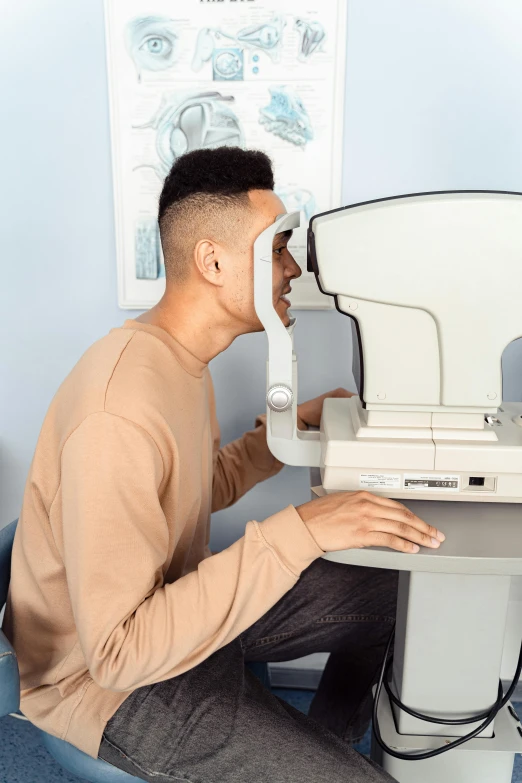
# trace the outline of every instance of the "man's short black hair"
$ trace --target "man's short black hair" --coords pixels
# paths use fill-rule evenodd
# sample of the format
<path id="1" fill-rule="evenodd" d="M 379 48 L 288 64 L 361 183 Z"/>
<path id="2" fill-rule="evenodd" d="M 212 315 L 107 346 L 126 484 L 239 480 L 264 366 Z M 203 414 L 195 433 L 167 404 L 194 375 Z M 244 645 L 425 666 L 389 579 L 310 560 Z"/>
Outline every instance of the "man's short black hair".
<path id="1" fill-rule="evenodd" d="M 159 220 L 161 220 L 167 210 L 175 203 L 194 194 L 207 194 L 229 196 L 244 194 L 253 189 L 274 189 L 274 176 L 270 158 L 262 151 L 223 146 L 215 149 L 198 149 L 180 156 L 174 164 L 164 183 L 159 200 Z"/>
<path id="2" fill-rule="evenodd" d="M 244 234 L 245 221 L 252 212 L 248 193 L 252 190 L 274 190 L 274 176 L 270 159 L 264 152 L 225 146 L 213 149 L 198 149 L 181 156 L 176 161 L 166 179 L 159 200 L 159 226 L 167 280 L 181 282 L 186 278 L 196 243 L 203 238 L 212 239 L 230 246 L 236 244 Z"/>

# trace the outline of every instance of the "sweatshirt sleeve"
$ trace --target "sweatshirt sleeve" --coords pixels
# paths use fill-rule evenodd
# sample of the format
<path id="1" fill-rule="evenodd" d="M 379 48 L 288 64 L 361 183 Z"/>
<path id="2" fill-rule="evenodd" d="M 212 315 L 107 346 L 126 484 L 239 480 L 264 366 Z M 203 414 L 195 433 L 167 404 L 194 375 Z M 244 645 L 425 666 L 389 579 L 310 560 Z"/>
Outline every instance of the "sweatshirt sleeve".
<path id="1" fill-rule="evenodd" d="M 89 415 L 67 440 L 62 453 L 61 495 L 63 526 L 63 554 L 72 609 L 82 651 L 93 679 L 102 687 L 122 692 L 175 676 L 191 668 L 228 643 L 257 620 L 291 588 L 308 565 L 323 553 L 292 506 L 261 522 L 249 521 L 244 536 L 229 548 L 202 561 L 196 570 L 167 585 L 162 579 L 173 554 L 161 501 L 163 465 L 159 447 L 144 429 L 128 420 L 105 412 Z"/>
<path id="2" fill-rule="evenodd" d="M 257 416 L 255 428 L 223 447 L 220 447 L 220 431 L 216 415 L 213 389 L 211 380 L 209 375 L 210 418 L 212 430 L 214 463 L 212 497 L 212 512 L 219 511 L 232 505 L 257 484 L 279 473 L 285 465 L 272 456 L 267 443 L 266 416 Z"/>
<path id="3" fill-rule="evenodd" d="M 265 417 L 259 416 L 256 428 L 246 433 L 240 438 L 214 451 L 214 468 L 212 498 L 212 511 L 218 511 L 232 505 L 257 484 L 279 473 L 284 465 L 273 456 L 267 445 Z"/>

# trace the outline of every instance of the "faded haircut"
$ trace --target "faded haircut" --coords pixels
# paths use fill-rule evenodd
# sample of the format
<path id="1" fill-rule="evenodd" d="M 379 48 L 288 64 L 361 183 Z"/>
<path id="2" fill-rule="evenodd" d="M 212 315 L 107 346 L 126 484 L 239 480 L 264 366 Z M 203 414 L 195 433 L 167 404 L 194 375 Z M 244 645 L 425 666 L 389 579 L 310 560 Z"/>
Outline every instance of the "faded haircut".
<path id="1" fill-rule="evenodd" d="M 264 189 L 273 190 L 274 179 L 271 161 L 265 153 L 255 150 L 246 150 L 236 147 L 221 147 L 214 149 L 199 149 L 186 154 L 177 159 L 165 181 L 160 197 L 158 217 L 167 278 L 180 283 L 187 277 L 193 252 L 198 241 L 206 238 L 230 247 L 240 241 L 251 210 L 248 194 L 250 190 Z"/>

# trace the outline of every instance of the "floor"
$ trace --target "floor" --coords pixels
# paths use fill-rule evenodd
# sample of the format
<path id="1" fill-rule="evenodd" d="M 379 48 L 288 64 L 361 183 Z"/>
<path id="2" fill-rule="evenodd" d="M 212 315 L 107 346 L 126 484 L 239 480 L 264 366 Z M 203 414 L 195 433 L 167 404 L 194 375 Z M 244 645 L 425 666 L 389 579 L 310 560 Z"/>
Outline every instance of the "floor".
<path id="1" fill-rule="evenodd" d="M 40 743 L 37 730 L 28 722 L 7 717 L 0 720 L 0 783 L 78 783 L 79 779 L 70 775 L 57 765 Z M 313 693 L 309 691 L 274 689 L 275 693 L 303 712 L 307 712 Z M 522 757 L 517 755 L 512 783 L 522 783 Z M 361 753 L 369 753 L 370 738 L 369 733 L 357 748 Z M 522 715 L 522 704 L 518 704 L 518 712 Z"/>

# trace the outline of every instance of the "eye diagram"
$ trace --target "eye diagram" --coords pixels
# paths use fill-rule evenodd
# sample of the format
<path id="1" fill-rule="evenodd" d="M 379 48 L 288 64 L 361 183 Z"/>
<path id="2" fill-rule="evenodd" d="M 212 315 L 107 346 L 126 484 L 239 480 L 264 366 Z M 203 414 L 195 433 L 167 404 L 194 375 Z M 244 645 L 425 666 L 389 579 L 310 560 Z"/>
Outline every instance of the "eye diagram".
<path id="1" fill-rule="evenodd" d="M 271 55 L 275 63 L 279 58 L 279 47 L 282 41 L 282 37 L 283 29 L 286 23 L 282 17 L 276 16 L 271 22 L 259 25 L 254 25 L 243 29 L 237 33 L 237 40 L 247 46 L 264 50 Z"/>
<path id="2" fill-rule="evenodd" d="M 234 43 L 240 48 L 236 50 L 236 54 L 242 53 L 243 48 L 254 50 L 263 50 L 269 55 L 273 62 L 279 62 L 284 28 L 286 23 L 283 17 L 276 16 L 269 22 L 247 27 L 234 34 L 218 28 L 202 28 L 198 35 L 192 65 L 193 71 L 198 71 L 212 58 L 216 51 L 230 43 Z M 213 59 L 214 73 L 216 70 L 216 58 Z"/>
<path id="3" fill-rule="evenodd" d="M 171 67 L 176 63 L 178 52 L 178 37 L 174 20 L 166 17 L 156 16 L 147 16 L 133 19 L 127 24 L 125 38 L 127 50 L 135 65 L 139 81 L 144 70 L 153 71 L 162 71 Z"/>
<path id="4" fill-rule="evenodd" d="M 158 224 L 156 219 L 151 217 L 144 217 L 136 221 L 135 232 L 135 267 L 137 279 L 156 279 L 160 276 L 161 264 L 161 247 Z"/>
<path id="5" fill-rule="evenodd" d="M 311 21 L 298 18 L 295 22 L 294 29 L 298 31 L 299 37 L 299 41 L 298 60 L 305 61 L 316 51 L 321 49 L 326 36 L 323 26 L 316 20 Z"/>
<path id="6" fill-rule="evenodd" d="M 301 100 L 295 91 L 285 85 L 270 87 L 271 100 L 268 106 L 260 109 L 259 123 L 264 126 L 267 131 L 297 146 L 304 147 L 313 137 L 313 131 L 308 114 Z"/>
<path id="7" fill-rule="evenodd" d="M 284 187 L 276 190 L 277 195 L 281 198 L 288 212 L 300 210 L 304 211 L 306 219 L 309 220 L 315 214 L 316 206 L 315 198 L 312 192 L 306 189 L 297 187 Z"/>
<path id="8" fill-rule="evenodd" d="M 192 69 L 195 71 L 199 71 L 208 60 L 212 57 L 215 47 L 215 43 L 213 33 L 214 31 L 209 28 L 203 28 L 199 31 L 196 43 L 192 64 Z"/>
<path id="9" fill-rule="evenodd" d="M 216 49 L 213 53 L 213 80 L 243 80 L 243 52 L 238 49 L 228 48 L 226 49 Z"/>
<path id="10" fill-rule="evenodd" d="M 244 135 L 238 118 L 229 106 L 234 100 L 234 96 L 224 96 L 218 92 L 211 91 L 182 96 L 177 93 L 171 93 L 164 95 L 158 110 L 149 122 L 136 128 L 153 128 L 156 132 L 156 149 L 159 159 L 159 165 L 153 167 L 161 180 L 167 175 L 175 160 L 184 153 L 201 148 L 214 148 L 222 146 L 244 146 Z"/>

